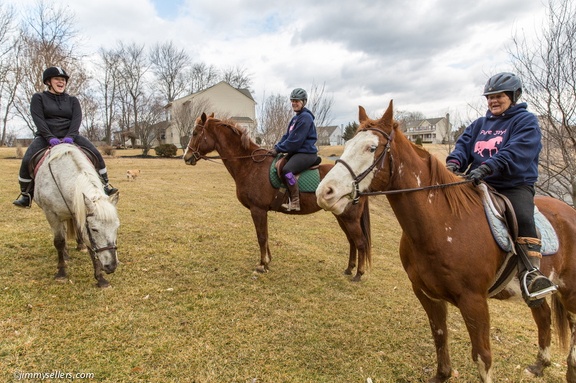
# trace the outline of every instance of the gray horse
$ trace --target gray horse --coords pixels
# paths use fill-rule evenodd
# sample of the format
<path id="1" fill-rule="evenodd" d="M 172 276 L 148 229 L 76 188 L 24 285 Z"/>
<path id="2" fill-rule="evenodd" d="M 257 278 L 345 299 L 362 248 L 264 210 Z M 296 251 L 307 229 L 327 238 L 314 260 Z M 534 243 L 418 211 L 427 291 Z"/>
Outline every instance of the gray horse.
<path id="1" fill-rule="evenodd" d="M 61 280 L 67 280 L 66 263 L 68 258 L 67 247 L 67 239 L 76 238 L 79 244 L 86 244 L 94 266 L 94 276 L 99 287 L 108 287 L 109 283 L 103 276 L 103 271 L 107 274 L 114 272 L 118 264 L 116 240 L 120 223 L 116 208 L 119 192 L 110 197 L 105 194 L 97 172 L 87 156 L 76 146 L 69 144 L 61 144 L 51 148 L 38 169 L 35 179 L 35 201 L 42 209 L 52 229 L 54 237 L 54 245 L 58 253 L 58 271 L 55 278 Z"/>

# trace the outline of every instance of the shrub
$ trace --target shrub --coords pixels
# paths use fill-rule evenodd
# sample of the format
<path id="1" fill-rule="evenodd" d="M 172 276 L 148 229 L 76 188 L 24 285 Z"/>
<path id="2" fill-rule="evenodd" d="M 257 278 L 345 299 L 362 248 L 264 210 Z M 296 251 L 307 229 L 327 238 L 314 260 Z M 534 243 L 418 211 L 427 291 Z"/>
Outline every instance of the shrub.
<path id="1" fill-rule="evenodd" d="M 114 156 L 116 151 L 115 147 L 114 147 L 110 145 L 103 145 L 99 147 L 100 151 L 105 155 Z"/>
<path id="2" fill-rule="evenodd" d="M 162 144 L 157 146 L 153 149 L 155 150 L 157 156 L 164 157 L 172 157 L 176 156 L 178 148 L 173 144 Z"/>

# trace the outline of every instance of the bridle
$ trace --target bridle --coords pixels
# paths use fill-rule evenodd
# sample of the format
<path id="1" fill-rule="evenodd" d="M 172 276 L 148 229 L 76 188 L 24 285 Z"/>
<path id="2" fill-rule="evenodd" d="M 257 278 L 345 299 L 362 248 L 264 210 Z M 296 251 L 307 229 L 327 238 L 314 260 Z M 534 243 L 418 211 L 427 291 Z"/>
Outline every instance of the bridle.
<path id="1" fill-rule="evenodd" d="M 389 134 L 379 129 L 370 127 L 359 130 L 359 132 L 366 131 L 373 131 L 381 135 L 387 139 L 384 149 L 368 168 L 358 175 L 356 175 L 351 166 L 341 159 L 336 160 L 335 162 L 344 165 L 351 175 L 353 179 L 352 182 L 352 190 L 349 195 L 352 200 L 352 204 L 357 204 L 361 196 L 380 195 L 387 195 L 434 189 L 438 189 L 453 186 L 474 182 L 471 180 L 467 179 L 463 181 L 419 187 L 415 188 L 401 189 L 384 191 L 364 192 L 360 192 L 359 183 L 369 174 L 375 169 L 378 171 L 383 168 L 388 153 L 391 153 L 391 144 L 394 137 L 394 128 Z M 390 177 L 393 176 L 394 171 L 392 154 L 390 154 Z"/>
<path id="2" fill-rule="evenodd" d="M 365 194 L 360 192 L 359 183 L 369 174 L 375 169 L 377 171 L 383 168 L 386 157 L 390 151 L 392 142 L 394 135 L 394 130 L 389 134 L 377 128 L 366 128 L 359 131 L 372 131 L 382 135 L 387 141 L 382 152 L 379 155 L 368 168 L 358 175 L 357 176 L 351 166 L 341 159 L 336 159 L 335 164 L 341 163 L 348 170 L 352 177 L 352 191 L 350 195 L 353 204 L 357 204 L 359 202 L 360 196 Z M 393 171 L 392 165 L 390 168 L 391 176 Z"/>
<path id="3" fill-rule="evenodd" d="M 94 215 L 86 215 L 85 227 L 90 243 L 89 247 L 87 244 L 87 246 L 90 251 L 91 256 L 94 257 L 99 252 L 111 250 L 116 251 L 118 247 L 114 244 L 105 246 L 100 248 L 96 247 L 95 241 L 92 235 L 91 230 L 88 223 L 88 217 L 92 216 Z M 81 232 L 78 230 L 76 217 L 65 198 L 52 170 L 51 164 L 52 163 L 48 162 L 48 166 L 53 180 L 72 218 L 73 225 L 75 226 L 76 232 Z"/>
<path id="4" fill-rule="evenodd" d="M 267 156 L 270 156 L 267 149 L 263 148 L 258 148 L 249 155 L 232 157 L 225 158 L 219 155 L 214 156 L 210 156 L 202 155 L 199 151 L 200 142 L 203 138 L 207 142 L 207 138 L 204 131 L 204 126 L 200 124 L 196 124 L 194 128 L 193 132 L 196 131 L 196 128 L 201 127 L 201 136 L 198 140 L 198 143 L 196 149 L 191 146 L 192 138 L 189 142 L 186 149 L 190 150 L 195 161 L 196 162 L 202 159 L 209 161 L 218 160 L 238 159 L 251 158 L 255 162 L 260 162 L 264 161 Z M 262 151 L 267 152 L 262 154 L 257 154 L 258 151 Z"/>

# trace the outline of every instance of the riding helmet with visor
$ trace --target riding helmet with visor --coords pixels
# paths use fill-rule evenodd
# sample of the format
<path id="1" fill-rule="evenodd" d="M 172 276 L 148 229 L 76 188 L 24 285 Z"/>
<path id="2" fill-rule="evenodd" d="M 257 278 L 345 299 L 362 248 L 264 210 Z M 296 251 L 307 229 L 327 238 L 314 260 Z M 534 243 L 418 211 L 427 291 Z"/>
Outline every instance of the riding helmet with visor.
<path id="1" fill-rule="evenodd" d="M 522 83 L 520 79 L 515 74 L 507 72 L 503 72 L 495 75 L 490 78 L 484 87 L 484 91 L 483 96 L 486 96 L 503 92 L 508 94 L 513 104 L 515 104 L 520 97 L 522 93 Z"/>
<path id="2" fill-rule="evenodd" d="M 49 80 L 54 77 L 62 77 L 66 79 L 66 83 L 68 81 L 69 77 L 65 71 L 62 68 L 53 66 L 55 67 L 50 67 L 43 71 L 43 84 L 48 85 Z"/>

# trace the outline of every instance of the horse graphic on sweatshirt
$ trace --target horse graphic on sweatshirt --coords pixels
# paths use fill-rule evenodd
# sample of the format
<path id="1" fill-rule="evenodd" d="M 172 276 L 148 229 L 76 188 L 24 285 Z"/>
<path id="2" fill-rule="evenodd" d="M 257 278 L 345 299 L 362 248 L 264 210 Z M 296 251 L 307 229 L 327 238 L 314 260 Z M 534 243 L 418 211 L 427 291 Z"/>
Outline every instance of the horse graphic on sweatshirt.
<path id="1" fill-rule="evenodd" d="M 498 152 L 498 147 L 495 145 L 499 145 L 502 141 L 503 138 L 500 136 L 498 136 L 485 141 L 477 141 L 475 144 L 474 152 L 478 154 L 482 157 L 484 157 L 483 153 L 486 149 L 487 150 L 490 157 L 492 157 L 492 151 Z"/>

